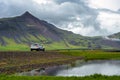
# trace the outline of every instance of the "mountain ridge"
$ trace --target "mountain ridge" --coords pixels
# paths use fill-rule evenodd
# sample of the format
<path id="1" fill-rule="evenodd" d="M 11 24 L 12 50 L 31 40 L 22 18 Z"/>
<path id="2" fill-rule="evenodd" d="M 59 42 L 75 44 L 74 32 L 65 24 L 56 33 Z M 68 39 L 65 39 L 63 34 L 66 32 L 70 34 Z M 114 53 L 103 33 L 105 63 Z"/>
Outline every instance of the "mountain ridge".
<path id="1" fill-rule="evenodd" d="M 120 43 L 116 43 L 115 41 L 104 40 L 103 38 L 99 37 L 87 37 L 77 34 L 72 33 L 74 32 L 63 30 L 58 28 L 52 24 L 47 22 L 48 21 L 41 20 L 34 16 L 30 13 L 27 10 L 25 13 L 19 16 L 8 18 L 4 18 L 0 19 L 0 47 L 2 50 L 4 46 L 5 51 L 7 46 L 9 51 L 10 46 L 12 50 L 12 48 L 16 48 L 16 50 L 18 50 L 25 49 L 25 48 L 29 49 L 29 45 L 32 43 L 39 43 L 43 44 L 49 49 L 56 49 L 73 48 L 80 48 L 95 49 L 99 49 L 109 47 L 113 47 L 113 46 L 118 48 L 119 46 L 117 45 L 116 47 L 116 44 L 120 44 Z M 108 44 L 110 43 L 113 43 L 113 45 Z M 17 46 L 19 47 L 16 47 Z"/>
<path id="2" fill-rule="evenodd" d="M 0 19 L 0 37 L 1 45 L 3 45 L 4 46 L 9 44 L 9 42 L 6 42 L 4 39 L 4 38 L 13 39 L 13 41 L 16 41 L 14 42 L 19 44 L 22 43 L 26 43 L 30 44 L 32 42 L 39 42 L 47 44 L 54 42 L 61 42 L 65 43 L 66 46 L 69 47 L 68 45 L 70 45 L 68 44 L 72 45 L 77 43 L 73 42 L 76 37 L 77 38 L 79 39 L 84 36 L 82 36 L 77 34 L 74 34 L 73 32 L 60 29 L 53 25 L 47 22 L 48 21 L 41 20 L 37 18 L 28 12 L 26 12 L 20 16 L 18 16 L 10 18 L 4 18 Z M 32 39 L 33 37 L 34 39 L 34 40 Z M 73 38 L 74 36 L 75 38 Z"/>
<path id="3" fill-rule="evenodd" d="M 120 39 L 120 32 L 116 33 L 113 34 L 108 36 L 108 37 L 113 38 L 115 38 Z"/>

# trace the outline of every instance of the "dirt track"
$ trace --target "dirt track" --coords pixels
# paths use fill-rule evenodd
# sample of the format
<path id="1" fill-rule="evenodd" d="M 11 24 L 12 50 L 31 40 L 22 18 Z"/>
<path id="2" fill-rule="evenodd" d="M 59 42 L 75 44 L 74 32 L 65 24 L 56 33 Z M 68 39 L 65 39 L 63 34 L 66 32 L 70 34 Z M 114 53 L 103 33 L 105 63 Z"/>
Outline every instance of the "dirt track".
<path id="1" fill-rule="evenodd" d="M 52 66 L 60 65 L 62 64 L 71 63 L 76 60 L 81 59 L 83 58 L 79 57 L 75 57 L 61 54 L 57 52 L 51 51 L 53 52 L 0 52 L 0 73 L 9 74 L 21 72 L 26 71 L 32 70 L 32 69 L 44 67 L 44 68 Z"/>

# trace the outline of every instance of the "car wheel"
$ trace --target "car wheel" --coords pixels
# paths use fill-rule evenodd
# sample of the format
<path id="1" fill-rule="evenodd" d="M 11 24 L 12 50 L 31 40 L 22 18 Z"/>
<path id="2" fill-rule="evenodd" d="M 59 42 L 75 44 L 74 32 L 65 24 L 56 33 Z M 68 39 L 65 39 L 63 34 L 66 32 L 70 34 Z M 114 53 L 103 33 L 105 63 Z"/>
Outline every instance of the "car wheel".
<path id="1" fill-rule="evenodd" d="M 45 51 L 45 49 L 42 50 Z"/>

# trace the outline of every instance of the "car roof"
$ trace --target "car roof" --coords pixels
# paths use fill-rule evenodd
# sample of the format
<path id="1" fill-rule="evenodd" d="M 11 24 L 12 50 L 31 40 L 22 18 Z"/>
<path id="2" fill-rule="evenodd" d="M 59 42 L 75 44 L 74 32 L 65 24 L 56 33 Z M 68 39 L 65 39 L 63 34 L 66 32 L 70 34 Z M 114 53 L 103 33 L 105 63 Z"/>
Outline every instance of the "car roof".
<path id="1" fill-rule="evenodd" d="M 39 43 L 33 43 L 35 44 L 30 44 L 33 45 L 39 45 Z"/>

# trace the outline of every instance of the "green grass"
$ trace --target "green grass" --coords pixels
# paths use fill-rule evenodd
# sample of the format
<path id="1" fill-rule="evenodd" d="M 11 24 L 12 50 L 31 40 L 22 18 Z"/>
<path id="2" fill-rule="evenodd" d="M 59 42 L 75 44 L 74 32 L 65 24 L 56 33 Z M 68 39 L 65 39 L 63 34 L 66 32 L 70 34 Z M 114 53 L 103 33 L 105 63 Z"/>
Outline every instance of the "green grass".
<path id="1" fill-rule="evenodd" d="M 96 74 L 95 75 L 83 77 L 60 77 L 46 76 L 12 76 L 4 75 L 0 75 L 0 80 L 120 80 L 120 76 L 104 76 Z"/>
<path id="2" fill-rule="evenodd" d="M 52 50 L 61 49 L 76 48 L 81 48 L 79 46 L 75 46 L 70 44 L 66 41 L 62 41 L 54 42 L 51 41 L 51 43 L 46 43 L 50 41 L 50 39 L 47 39 L 42 36 L 41 35 L 37 36 L 37 38 L 35 36 L 29 35 L 28 34 L 29 38 L 28 36 L 27 39 L 25 37 L 21 37 L 21 39 L 23 42 L 27 42 L 29 39 L 29 42 L 31 42 L 43 44 L 46 50 Z M 5 41 L 7 45 L 3 46 L 0 46 L 0 51 L 29 51 L 30 49 L 30 43 L 29 45 L 25 43 L 19 43 L 19 44 L 15 42 L 15 40 L 10 38 L 2 37 L 4 41 Z M 40 39 L 36 39 L 38 38 L 39 38 Z"/>
<path id="3" fill-rule="evenodd" d="M 0 46 L 0 51 L 28 51 L 29 49 L 29 45 L 23 43 L 19 44 L 18 44 L 12 39 L 3 37 L 3 38 L 6 42 L 7 43 L 9 44 L 5 46 Z"/>
<path id="4" fill-rule="evenodd" d="M 52 50 L 63 49 L 76 48 L 80 48 L 77 46 L 71 45 L 67 43 L 66 44 L 62 41 L 58 42 L 54 42 L 50 44 L 44 44 L 44 45 L 47 50 Z M 67 47 L 67 45 L 68 45 L 68 46 Z"/>
<path id="5" fill-rule="evenodd" d="M 107 52 L 100 50 L 64 50 L 59 52 L 66 55 L 79 56 L 81 56 L 85 58 L 86 60 L 90 60 L 101 59 L 120 59 L 120 52 Z"/>
<path id="6" fill-rule="evenodd" d="M 30 50 L 28 46 L 24 45 L 24 46 L 21 44 L 17 45 L 12 45 L 4 46 L 0 46 L 0 51 L 26 51 Z"/>

